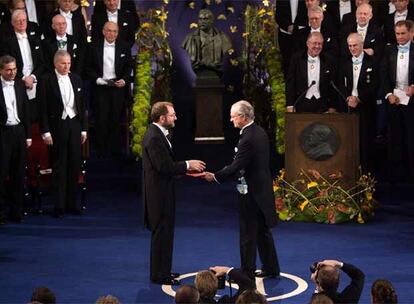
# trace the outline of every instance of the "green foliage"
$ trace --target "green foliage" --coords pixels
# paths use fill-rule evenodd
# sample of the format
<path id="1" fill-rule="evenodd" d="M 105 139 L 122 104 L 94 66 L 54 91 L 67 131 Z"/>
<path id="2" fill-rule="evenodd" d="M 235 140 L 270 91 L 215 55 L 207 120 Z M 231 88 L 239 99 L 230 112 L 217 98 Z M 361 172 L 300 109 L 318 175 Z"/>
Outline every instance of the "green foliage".
<path id="1" fill-rule="evenodd" d="M 348 189 L 344 189 L 341 182 L 342 177 L 340 173 L 331 174 L 327 177 L 323 177 L 318 171 L 314 170 L 302 171 L 298 179 L 291 181 L 286 181 L 284 170 L 281 170 L 280 175 L 274 180 L 273 185 L 275 196 L 275 204 L 280 219 L 286 221 L 314 221 L 320 223 L 332 224 L 353 221 L 363 224 L 374 215 L 374 210 L 377 204 L 373 198 L 374 188 L 376 182 L 373 177 L 369 174 L 361 176 L 354 187 Z"/>

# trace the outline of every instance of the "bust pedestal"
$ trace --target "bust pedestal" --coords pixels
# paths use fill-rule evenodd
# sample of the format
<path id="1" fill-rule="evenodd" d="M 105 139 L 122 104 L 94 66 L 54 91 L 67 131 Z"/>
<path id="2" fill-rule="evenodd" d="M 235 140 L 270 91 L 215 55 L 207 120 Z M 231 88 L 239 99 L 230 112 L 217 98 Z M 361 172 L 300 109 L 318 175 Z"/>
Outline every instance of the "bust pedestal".
<path id="1" fill-rule="evenodd" d="M 222 108 L 222 102 L 224 85 L 222 84 L 220 79 L 214 71 L 203 71 L 197 73 L 196 85 L 194 88 L 196 98 L 195 105 L 196 120 L 195 141 L 197 143 L 221 143 L 225 140 L 223 131 Z"/>

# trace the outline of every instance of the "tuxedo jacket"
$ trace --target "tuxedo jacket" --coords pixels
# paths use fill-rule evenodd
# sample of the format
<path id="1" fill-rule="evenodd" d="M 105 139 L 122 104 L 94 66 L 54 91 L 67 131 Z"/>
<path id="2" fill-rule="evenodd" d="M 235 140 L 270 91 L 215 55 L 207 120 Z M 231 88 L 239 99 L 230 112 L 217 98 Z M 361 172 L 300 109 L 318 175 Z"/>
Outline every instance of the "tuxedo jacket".
<path id="1" fill-rule="evenodd" d="M 366 54 L 364 54 L 357 86 L 358 96 L 361 102 L 356 109 L 363 108 L 370 108 L 375 107 L 378 98 L 379 76 L 379 72 L 378 67 L 373 57 Z M 352 95 L 353 81 L 353 66 L 352 59 L 353 58 L 349 57 L 342 63 L 339 75 L 338 86 L 344 96 L 347 97 Z"/>
<path id="2" fill-rule="evenodd" d="M 339 56 L 339 51 L 338 34 L 332 22 L 329 21 L 329 19 L 324 19 L 321 25 L 320 31 L 323 36 L 324 40 L 323 47 L 323 52 L 328 53 L 332 56 Z M 306 49 L 306 44 L 307 38 L 311 30 L 311 26 L 307 26 L 301 29 L 295 28 L 293 35 L 295 43 L 294 50 L 296 52 L 303 51 L 301 50 Z"/>
<path id="3" fill-rule="evenodd" d="M 4 3 L 0 3 L 0 24 L 4 24 L 2 23 L 9 21 L 8 18 L 9 12 L 6 5 Z"/>
<path id="4" fill-rule="evenodd" d="M 115 43 L 115 68 L 116 80 L 123 79 L 126 83 L 130 82 L 131 73 L 132 69 L 132 61 L 130 53 L 130 48 L 124 41 L 117 39 Z M 90 79 L 95 83 L 97 78 L 103 78 L 103 61 L 104 39 L 99 41 L 91 44 L 89 50 L 87 68 L 87 74 Z"/>
<path id="5" fill-rule="evenodd" d="M 377 26 L 374 22 L 370 22 L 367 31 L 363 47 L 365 49 L 372 48 L 374 51 L 374 58 L 379 61 L 382 57 L 384 46 L 384 39 L 382 29 Z M 355 22 L 351 25 L 343 28 L 342 33 L 342 37 L 340 38 L 341 42 L 341 52 L 343 57 L 347 57 L 349 53 L 347 42 L 347 38 L 349 34 L 357 32 L 357 23 Z"/>
<path id="6" fill-rule="evenodd" d="M 72 35 L 66 34 L 67 40 L 67 50 L 71 56 L 71 71 L 78 75 L 82 75 L 84 61 L 84 57 L 85 51 L 84 47 L 77 43 Z M 54 70 L 54 61 L 53 63 L 54 56 L 58 49 L 58 42 L 55 36 L 50 38 L 44 39 L 42 42 L 45 60 L 46 67 L 48 71 L 53 72 Z"/>
<path id="7" fill-rule="evenodd" d="M 277 216 L 274 204 L 274 198 L 272 184 L 272 179 L 269 166 L 269 140 L 265 130 L 254 123 L 244 129 L 240 137 L 237 147 L 237 151 L 232 163 L 215 173 L 215 177 L 217 182 L 221 183 L 231 178 L 243 176 L 248 186 L 248 191 L 255 202 L 259 207 L 265 218 L 267 227 L 271 228 L 277 224 Z"/>
<path id="8" fill-rule="evenodd" d="M 150 124 L 145 134 L 142 144 L 143 188 L 143 206 L 144 224 L 149 230 L 154 231 L 160 222 L 161 218 L 170 216 L 164 212 L 172 209 L 167 207 L 175 204 L 175 195 L 174 176 L 185 174 L 187 167 L 185 161 L 176 161 L 174 154 L 166 138 L 160 129 L 155 124 Z"/>
<path id="9" fill-rule="evenodd" d="M 280 0 L 276 2 L 275 15 L 276 21 L 281 29 L 287 31 L 288 25 L 301 26 L 307 26 L 307 11 L 306 6 L 304 0 L 298 0 L 298 9 L 296 18 L 292 21 L 291 14 L 291 9 L 290 0 Z"/>
<path id="10" fill-rule="evenodd" d="M 51 132 L 52 136 L 54 136 L 58 129 L 58 124 L 61 119 L 64 108 L 57 77 L 55 72 L 51 72 L 44 75 L 41 80 L 39 92 L 40 108 L 40 123 L 41 133 Z M 85 115 L 85 104 L 83 98 L 82 80 L 78 75 L 70 73 L 69 75 L 73 90 L 74 96 L 74 102 L 77 114 L 77 118 L 80 122 L 81 128 L 83 131 L 87 131 L 87 119 Z"/>
<path id="11" fill-rule="evenodd" d="M 117 22 L 119 29 L 119 33 L 118 37 L 128 43 L 130 48 L 135 42 L 135 33 L 137 32 L 139 24 L 136 24 L 133 17 L 131 13 L 128 13 L 122 10 L 118 10 L 118 18 Z M 103 30 L 104 25 L 108 20 L 107 13 L 105 9 L 104 11 L 98 11 L 93 13 L 91 23 L 92 29 L 91 33 L 92 43 L 103 39 L 102 28 Z"/>
<path id="12" fill-rule="evenodd" d="M 395 12 L 391 14 L 388 14 L 385 20 L 384 27 L 384 31 L 385 43 L 387 44 L 391 44 L 396 43 L 396 40 L 394 26 L 395 25 L 394 20 L 396 12 Z M 409 5 L 406 20 L 410 20 L 414 21 L 414 7 L 411 5 Z"/>
<path id="13" fill-rule="evenodd" d="M 47 16 L 47 14 L 46 1 L 42 0 L 34 0 L 36 9 L 37 19 L 38 23 L 33 22 L 33 23 L 38 25 L 41 26 L 45 20 Z M 4 15 L 4 18 L 6 22 L 10 22 L 11 20 L 11 14 L 9 9 L 7 8 Z M 32 22 L 27 19 L 28 23 L 30 22 Z M 2 21 L 1 23 L 3 23 L 3 18 Z M 8 1 L 3 1 L 6 2 Z"/>
<path id="14" fill-rule="evenodd" d="M 329 15 L 331 18 L 333 22 L 333 26 L 338 29 L 340 29 L 343 24 L 343 19 L 341 22 L 340 13 L 340 9 L 339 4 L 340 0 L 327 0 L 329 1 L 325 1 L 325 2 L 327 6 L 325 15 Z M 355 2 L 356 1 L 350 0 L 349 1 L 351 5 L 351 10 L 350 14 L 354 16 L 355 16 L 356 7 Z"/>
<path id="15" fill-rule="evenodd" d="M 25 86 L 23 81 L 17 78 L 16 79 L 14 84 L 14 88 L 16 97 L 16 103 L 18 115 L 20 122 L 24 127 L 27 139 L 31 137 L 31 124 L 29 108 L 28 103 L 28 99 Z M 2 86 L 0 80 L 0 125 L 2 126 L 6 125 L 7 117 L 8 119 L 5 99 Z"/>
<path id="16" fill-rule="evenodd" d="M 382 96 L 385 97 L 389 93 L 393 93 L 393 91 L 396 86 L 396 73 L 397 69 L 398 49 L 397 44 L 393 44 L 386 47 L 383 58 L 381 66 L 382 67 L 381 72 L 383 79 L 381 87 L 382 87 Z M 409 53 L 409 60 L 408 85 L 414 85 L 414 45 L 411 41 Z M 413 97 L 410 98 L 410 105 L 413 101 Z"/>
<path id="17" fill-rule="evenodd" d="M 131 14 L 131 17 L 134 21 L 135 26 L 138 27 L 140 23 L 140 22 L 138 14 L 136 7 L 135 1 L 131 0 L 118 0 L 122 3 L 120 9 L 128 14 Z M 103 0 L 96 0 L 93 13 L 98 12 L 104 12 L 106 9 L 105 5 Z"/>
<path id="18" fill-rule="evenodd" d="M 42 45 L 40 39 L 32 32 L 27 32 L 28 39 L 30 46 L 33 64 L 33 69 L 32 73 L 36 76 L 37 80 L 39 80 L 45 70 L 44 58 L 43 56 Z M 23 78 L 22 68 L 23 70 L 23 62 L 21 53 L 16 35 L 13 33 L 6 38 L 8 43 L 4 45 L 3 53 L 13 56 L 16 60 L 17 72 L 16 78 Z"/>
<path id="19" fill-rule="evenodd" d="M 295 102 L 300 95 L 305 92 L 308 86 L 308 72 L 307 51 L 303 52 L 300 52 L 293 55 L 289 69 L 286 82 L 286 106 L 294 106 Z M 333 102 L 335 98 L 335 94 L 329 82 L 336 80 L 336 66 L 333 59 L 326 54 L 320 54 L 320 67 L 319 88 L 320 94 L 322 99 L 327 100 L 329 107 L 334 107 Z"/>
<path id="20" fill-rule="evenodd" d="M 72 21 L 73 35 L 72 35 L 77 44 L 82 46 L 82 47 L 86 46 L 87 40 L 87 33 L 85 25 L 85 21 L 80 9 L 73 11 L 72 12 Z M 50 39 L 55 37 L 55 33 L 51 26 L 52 22 L 52 18 L 60 13 L 59 9 L 56 10 L 50 14 L 47 25 L 44 30 L 45 32 L 46 37 Z"/>
<path id="21" fill-rule="evenodd" d="M 2 54 L 6 54 L 5 51 L 6 46 L 9 42 L 8 37 L 15 34 L 14 30 L 9 20 L 8 22 L 1 23 L 0 26 L 0 53 Z M 32 22 L 28 22 L 27 25 L 27 31 L 26 31 L 28 36 L 35 36 L 40 40 L 42 40 L 42 33 L 41 29 L 36 23 Z"/>

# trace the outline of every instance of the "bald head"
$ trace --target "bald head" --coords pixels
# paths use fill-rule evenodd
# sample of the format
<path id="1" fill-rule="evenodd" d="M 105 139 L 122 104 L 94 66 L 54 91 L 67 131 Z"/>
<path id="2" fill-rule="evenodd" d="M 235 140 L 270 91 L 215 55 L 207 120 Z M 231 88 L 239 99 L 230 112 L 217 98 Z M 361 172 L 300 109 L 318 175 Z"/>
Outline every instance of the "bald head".
<path id="1" fill-rule="evenodd" d="M 52 19 L 52 28 L 58 36 L 64 36 L 66 32 L 67 26 L 66 20 L 62 15 L 58 14 L 59 15 L 55 15 Z"/>
<path id="2" fill-rule="evenodd" d="M 366 26 L 372 18 L 372 6 L 369 4 L 364 3 L 359 6 L 358 7 L 356 11 L 356 17 L 358 25 L 362 27 Z"/>
<path id="3" fill-rule="evenodd" d="M 103 28 L 103 34 L 107 42 L 112 43 L 117 39 L 118 35 L 118 25 L 115 23 L 111 21 L 107 21 L 109 22 L 106 22 Z"/>

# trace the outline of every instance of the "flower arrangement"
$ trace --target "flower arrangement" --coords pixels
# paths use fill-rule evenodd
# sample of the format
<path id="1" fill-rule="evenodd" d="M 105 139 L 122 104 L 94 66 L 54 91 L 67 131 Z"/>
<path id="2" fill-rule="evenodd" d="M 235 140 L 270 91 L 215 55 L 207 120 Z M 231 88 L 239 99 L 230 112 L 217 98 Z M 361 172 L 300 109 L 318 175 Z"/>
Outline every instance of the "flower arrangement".
<path id="1" fill-rule="evenodd" d="M 286 221 L 314 221 L 320 223 L 327 223 L 332 224 L 353 221 L 363 224 L 374 215 L 374 210 L 377 204 L 373 197 L 376 181 L 370 174 L 361 175 L 355 186 L 348 189 L 342 188 L 342 176 L 340 172 L 331 174 L 325 178 L 316 170 L 301 171 L 299 179 L 292 181 L 285 180 L 285 171 L 281 170 L 279 176 L 273 181 L 273 188 L 275 195 L 275 205 L 280 219 Z"/>
<path id="2" fill-rule="evenodd" d="M 166 21 L 168 14 L 165 8 L 169 0 L 164 0 L 162 6 L 157 9 L 150 9 L 146 15 L 148 20 L 143 22 L 136 36 L 137 54 L 134 93 L 134 102 L 132 106 L 130 128 L 132 135 L 131 145 L 132 151 L 137 157 L 141 157 L 142 153 L 142 140 L 147 128 L 152 100 L 170 100 L 170 70 L 172 63 L 172 54 L 167 40 L 168 34 L 166 30 Z"/>
<path id="3" fill-rule="evenodd" d="M 247 5 L 245 13 L 245 31 L 243 35 L 245 42 L 244 64 L 246 69 L 244 80 L 245 94 L 248 99 L 251 100 L 255 108 L 256 118 L 259 124 L 264 125 L 275 126 L 276 148 L 279 154 L 284 154 L 284 128 L 285 122 L 284 118 L 285 108 L 285 84 L 282 70 L 280 54 L 277 45 L 277 25 L 274 18 L 274 6 L 267 0 L 263 0 L 261 6 L 255 6 Z M 275 112 L 275 118 L 271 116 Z"/>

